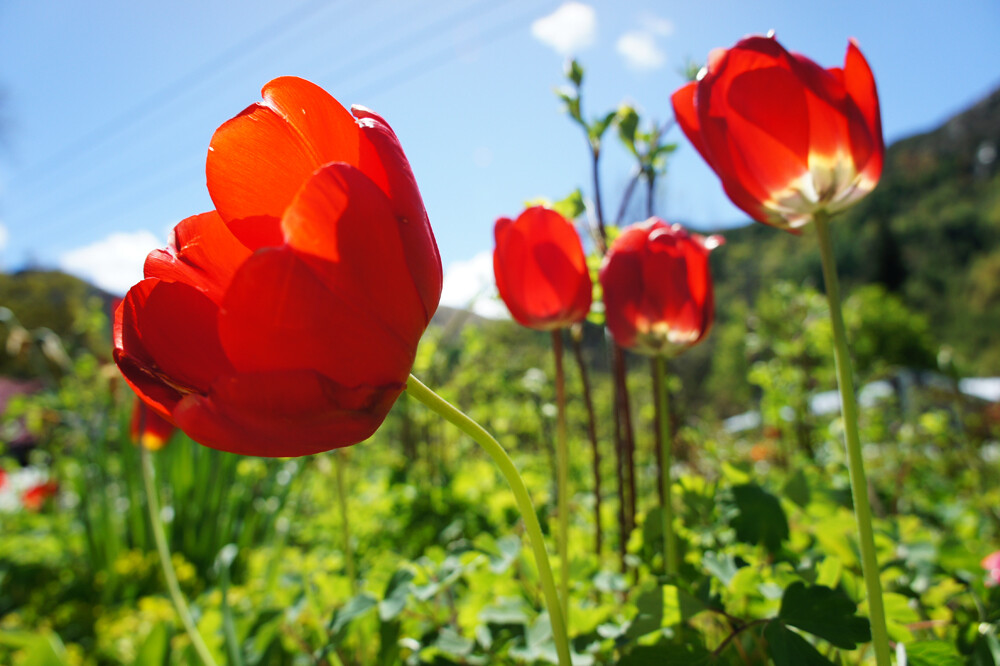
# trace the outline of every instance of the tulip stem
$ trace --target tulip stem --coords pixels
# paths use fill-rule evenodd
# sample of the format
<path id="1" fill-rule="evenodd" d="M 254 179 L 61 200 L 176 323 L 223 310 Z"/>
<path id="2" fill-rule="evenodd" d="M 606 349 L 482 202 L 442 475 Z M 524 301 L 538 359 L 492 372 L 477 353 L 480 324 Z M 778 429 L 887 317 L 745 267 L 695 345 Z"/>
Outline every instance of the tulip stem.
<path id="1" fill-rule="evenodd" d="M 664 566 L 667 575 L 676 575 L 678 571 L 676 540 L 673 527 L 672 480 L 671 468 L 673 436 L 669 408 L 668 371 L 666 358 L 658 354 L 654 359 L 654 392 L 656 396 L 656 419 L 658 427 L 658 436 L 660 468 L 659 472 Z"/>
<path id="2" fill-rule="evenodd" d="M 543 534 L 529 493 L 524 481 L 510 457 L 500 444 L 479 424 L 435 393 L 411 374 L 405 390 L 412 396 L 476 441 L 492 458 L 509 484 L 522 517 L 536 563 L 551 624 L 560 666 L 571 666 L 570 648 L 560 601 L 551 567 L 545 546 Z"/>
<path id="3" fill-rule="evenodd" d="M 350 581 L 351 590 L 353 595 L 358 595 L 358 584 L 351 535 L 344 468 L 347 464 L 347 451 L 337 451 L 334 456 L 333 464 L 335 468 L 337 491 L 337 499 L 341 522 L 346 573 Z"/>
<path id="4" fill-rule="evenodd" d="M 151 453 L 146 447 L 140 445 L 140 455 L 150 523 L 167 587 L 176 612 L 191 642 L 192 646 L 205 666 L 216 666 L 216 663 L 195 624 L 189 608 L 181 590 L 172 563 L 160 514 L 159 499 L 154 480 L 155 474 Z"/>
<path id="5" fill-rule="evenodd" d="M 829 227 L 829 215 L 823 210 L 814 215 L 813 221 L 816 227 L 833 332 L 835 364 L 840 395 L 853 502 L 859 534 L 862 570 L 866 587 L 873 644 L 878 666 L 890 666 L 890 651 L 879 575 L 880 571 L 875 548 L 870 505 L 867 492 L 867 484 L 858 429 L 857 409 L 849 353 L 841 307 L 838 279 Z"/>
<path id="6" fill-rule="evenodd" d="M 562 604 L 563 617 L 568 623 L 569 615 L 569 568 L 568 545 L 569 518 L 568 509 L 569 500 L 568 479 L 569 456 L 567 439 L 565 377 L 563 362 L 563 350 L 562 329 L 556 329 L 551 332 L 555 366 L 555 380 L 557 415 L 557 433 L 556 446 L 557 468 L 557 507 L 559 528 L 557 546 L 557 552 L 560 563 L 559 591 Z"/>

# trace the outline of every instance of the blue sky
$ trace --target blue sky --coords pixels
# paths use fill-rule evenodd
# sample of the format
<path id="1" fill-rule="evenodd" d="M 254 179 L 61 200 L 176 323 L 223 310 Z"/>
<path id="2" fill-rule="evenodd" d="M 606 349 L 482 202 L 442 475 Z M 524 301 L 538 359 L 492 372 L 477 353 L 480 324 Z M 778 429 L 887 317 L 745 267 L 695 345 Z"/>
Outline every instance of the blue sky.
<path id="1" fill-rule="evenodd" d="M 841 65 L 848 38 L 855 36 L 876 73 L 888 141 L 930 129 L 1000 85 L 1000 5 L 994 0 L 958 0 L 949 3 L 855 0 L 832 2 L 659 1 L 562 3 L 525 0 L 368 1 L 298 0 L 288 2 L 203 0 L 156 3 L 115 0 L 87 3 L 53 0 L 0 3 L 0 268 L 11 271 L 28 263 L 70 269 L 118 292 L 141 277 L 141 259 L 148 250 L 164 244 L 169 230 L 179 219 L 211 208 L 204 181 L 204 159 L 214 128 L 259 98 L 260 86 L 277 75 L 295 74 L 321 84 L 344 104 L 363 103 L 386 117 L 399 135 L 416 173 L 450 279 L 447 301 L 467 300 L 488 275 L 493 223 L 497 216 L 517 214 L 527 199 L 560 198 L 579 185 L 591 197 L 587 151 L 579 130 L 562 113 L 552 89 L 561 84 L 566 53 L 575 53 L 585 67 L 584 112 L 593 117 L 629 100 L 650 120 L 670 118 L 669 95 L 683 82 L 680 71 L 688 59 L 703 61 L 711 48 L 730 45 L 746 34 L 775 30 L 779 41 L 826 66 Z M 746 218 L 726 200 L 714 176 L 675 129 L 671 139 L 681 142 L 657 201 L 658 215 L 705 230 L 733 226 Z M 602 171 L 608 210 L 616 207 L 631 166 L 623 149 L 613 142 L 604 151 Z"/>

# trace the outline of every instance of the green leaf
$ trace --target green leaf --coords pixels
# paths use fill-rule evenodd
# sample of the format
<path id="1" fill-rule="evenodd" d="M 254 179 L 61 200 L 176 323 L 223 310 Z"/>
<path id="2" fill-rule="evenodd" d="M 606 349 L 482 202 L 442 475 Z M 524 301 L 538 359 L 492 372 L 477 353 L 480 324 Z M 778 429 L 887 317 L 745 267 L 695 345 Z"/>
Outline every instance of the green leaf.
<path id="1" fill-rule="evenodd" d="M 618 662 L 619 666 L 647 666 L 651 664 L 669 664 L 673 666 L 699 666 L 710 663 L 711 655 L 707 649 L 697 644 L 690 644 L 662 643 L 654 646 L 638 645 L 634 647 Z"/>
<path id="2" fill-rule="evenodd" d="M 410 582 L 414 579 L 414 573 L 406 568 L 401 568 L 394 573 L 387 585 L 383 599 L 378 605 L 380 619 L 384 622 L 392 620 L 405 608 L 406 602 L 411 590 Z"/>
<path id="3" fill-rule="evenodd" d="M 568 79 L 578 88 L 581 86 L 584 74 L 584 70 L 576 59 L 572 59 L 567 62 L 565 74 Z"/>
<path id="4" fill-rule="evenodd" d="M 763 544 L 771 554 L 780 550 L 782 542 L 789 537 L 789 528 L 786 516 L 778 498 L 753 483 L 732 487 L 732 493 L 737 511 L 730 524 L 736 531 L 737 540 L 754 545 Z"/>
<path id="5" fill-rule="evenodd" d="M 49 631 L 34 633 L 23 631 L 11 632 L 3 630 L 0 634 L 0 645 L 6 645 L 23 650 L 23 656 L 17 663 L 24 666 L 66 666 L 65 658 L 65 649 L 58 635 Z"/>
<path id="6" fill-rule="evenodd" d="M 818 585 L 808 586 L 797 580 L 785 590 L 778 617 L 788 624 L 824 639 L 836 646 L 845 649 L 854 649 L 858 644 L 869 642 L 871 638 L 869 623 L 866 618 L 855 615 L 857 606 L 843 591 Z"/>
<path id="7" fill-rule="evenodd" d="M 662 589 L 658 586 L 642 591 L 636 600 L 637 615 L 633 620 L 626 633 L 626 637 L 633 640 L 662 628 L 664 616 L 664 597 Z"/>
<path id="8" fill-rule="evenodd" d="M 581 190 L 577 188 L 563 199 L 551 204 L 551 208 L 570 221 L 574 220 L 584 212 L 585 206 Z M 518 542 L 518 550 L 520 550 L 520 542 Z"/>
<path id="9" fill-rule="evenodd" d="M 768 645 L 768 652 L 776 666 L 831 666 L 832 662 L 827 659 L 821 654 L 806 640 L 776 620 L 767 624 L 763 633 Z"/>
<path id="10" fill-rule="evenodd" d="M 703 565 L 707 571 L 725 585 L 728 586 L 739 569 L 736 564 L 734 557 L 730 554 L 722 554 L 711 551 L 707 551 L 703 557 Z"/>
<path id="11" fill-rule="evenodd" d="M 639 117 L 635 109 L 629 105 L 623 105 L 618 108 L 616 118 L 619 137 L 625 146 L 634 154 L 636 154 L 635 140 L 637 127 L 639 122 Z"/>
<path id="12" fill-rule="evenodd" d="M 136 654 L 135 664 L 161 665 L 165 664 L 168 653 L 168 646 L 169 638 L 168 625 L 165 623 L 156 623 L 149 633 Z"/>
<path id="13" fill-rule="evenodd" d="M 331 634 L 337 635 L 352 621 L 357 618 L 362 616 L 374 608 L 377 604 L 377 600 L 366 592 L 352 598 L 342 607 L 335 612 L 329 624 L 329 630 Z"/>
<path id="14" fill-rule="evenodd" d="M 601 139 L 616 116 L 617 111 L 611 111 L 602 118 L 596 120 L 588 127 L 588 135 L 593 143 L 599 144 Z"/>
<path id="15" fill-rule="evenodd" d="M 907 658 L 908 666 L 961 666 L 965 663 L 954 644 L 940 640 L 933 640 L 929 641 L 920 641 L 904 645 Z"/>
<path id="16" fill-rule="evenodd" d="M 811 497 L 808 482 L 803 471 L 799 468 L 788 480 L 785 484 L 782 490 L 782 494 L 800 507 L 804 508 L 809 504 Z"/>

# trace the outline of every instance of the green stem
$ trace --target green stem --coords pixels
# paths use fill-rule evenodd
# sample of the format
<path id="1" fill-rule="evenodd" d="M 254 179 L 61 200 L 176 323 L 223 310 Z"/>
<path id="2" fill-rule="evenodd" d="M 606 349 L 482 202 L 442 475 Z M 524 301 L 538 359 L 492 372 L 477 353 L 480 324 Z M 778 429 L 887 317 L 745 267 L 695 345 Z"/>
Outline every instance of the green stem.
<path id="1" fill-rule="evenodd" d="M 661 509 L 664 561 L 665 570 L 668 575 L 676 575 L 678 571 L 676 541 L 673 526 L 672 485 L 671 467 L 672 463 L 672 444 L 673 440 L 669 409 L 668 374 L 666 358 L 662 356 L 656 356 L 654 361 L 656 369 L 654 380 L 654 390 L 657 394 L 656 410 L 659 429 L 660 461 Z"/>
<path id="2" fill-rule="evenodd" d="M 568 479 L 569 456 L 567 438 L 565 382 L 565 376 L 563 364 L 563 345 L 561 329 L 552 330 L 552 341 L 555 360 L 555 381 L 557 412 L 557 439 L 556 443 L 557 465 L 557 507 L 559 527 L 557 545 L 557 552 L 560 564 L 559 592 L 562 603 L 563 616 L 568 623 L 569 615 L 569 566 L 568 547 L 569 517 L 568 506 L 569 502 Z"/>
<path id="3" fill-rule="evenodd" d="M 192 615 L 180 588 L 172 562 L 160 516 L 159 500 L 154 481 L 154 470 L 150 451 L 145 447 L 140 445 L 143 476 L 152 531 L 171 600 L 194 649 L 205 666 L 216 666 L 216 663 L 195 625 Z"/>
<path id="4" fill-rule="evenodd" d="M 571 666 L 570 648 L 561 606 L 540 525 L 527 488 L 514 463 L 500 444 L 482 427 L 462 412 L 439 396 L 410 374 L 406 390 L 412 396 L 461 430 L 475 441 L 491 456 L 510 486 L 525 525 L 526 532 L 535 558 L 546 604 L 548 610 L 560 666 Z"/>
<path id="5" fill-rule="evenodd" d="M 344 469 L 347 463 L 346 452 L 340 451 L 335 454 L 333 463 L 335 468 L 337 491 L 337 499 L 341 522 L 346 572 L 349 579 L 353 596 L 358 594 L 358 584 L 351 536 Z"/>
<path id="6" fill-rule="evenodd" d="M 878 666 L 890 666 L 890 651 L 878 565 L 874 541 L 871 513 L 867 490 L 867 484 L 858 429 L 857 409 L 845 329 L 840 302 L 839 286 L 829 227 L 829 215 L 823 211 L 813 215 L 817 232 L 834 339 L 835 363 L 840 394 L 853 502 L 859 534 L 862 570 L 866 586 L 873 643 Z"/>

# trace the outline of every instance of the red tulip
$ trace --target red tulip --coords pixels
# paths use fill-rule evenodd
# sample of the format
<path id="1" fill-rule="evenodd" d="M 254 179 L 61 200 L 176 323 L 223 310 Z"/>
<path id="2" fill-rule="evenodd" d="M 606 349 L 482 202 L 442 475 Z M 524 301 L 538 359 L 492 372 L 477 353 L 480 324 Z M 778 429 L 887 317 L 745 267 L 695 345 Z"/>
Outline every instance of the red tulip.
<path id="1" fill-rule="evenodd" d="M 600 280 L 603 290 L 607 326 L 616 342 L 622 347 L 646 354 L 672 356 L 701 340 L 709 330 L 714 316 L 713 286 L 708 263 L 708 252 L 721 243 L 721 238 L 691 234 L 678 225 L 668 225 L 656 217 L 646 222 L 629 227 L 615 240 L 604 260 L 600 273 Z"/>
<path id="2" fill-rule="evenodd" d="M 7 474 L 5 470 L 1 468 L 0 469 L 0 489 L 1 489 L 6 485 L 7 479 Z"/>
<path id="3" fill-rule="evenodd" d="M 115 315 L 115 359 L 127 381 L 150 408 L 204 445 L 236 453 L 267 456 L 298 456 L 357 443 L 374 433 L 405 386 L 420 336 L 437 308 L 442 280 L 440 257 L 413 174 L 395 134 L 381 117 L 362 107 L 352 107 L 353 116 L 322 89 L 299 78 L 278 78 L 263 87 L 263 99 L 221 126 L 213 136 L 207 160 L 208 190 L 217 210 L 185 219 L 174 230 L 168 248 L 149 253 L 144 279 L 131 289 Z"/>
<path id="4" fill-rule="evenodd" d="M 726 193 L 734 203 L 757 221 L 786 229 L 795 229 L 809 222 L 815 212 L 824 210 L 831 215 L 850 206 L 874 188 L 881 174 L 884 152 L 878 97 L 871 69 L 853 40 L 849 42 L 843 68 L 824 69 L 806 57 L 786 51 L 773 37 L 754 36 L 744 39 L 730 49 L 713 51 L 700 79 L 677 90 L 671 97 L 676 117 L 685 134 L 721 180 Z"/>
<path id="5" fill-rule="evenodd" d="M 497 219 L 495 226 L 494 272 L 500 295 L 516 321 L 527 327 L 540 330 L 554 330 L 583 320 L 589 312 L 592 300 L 592 283 L 581 242 L 572 224 L 556 211 L 539 206 L 526 209 L 514 222 L 508 218 Z"/>
<path id="6" fill-rule="evenodd" d="M 44 505 L 46 501 L 57 494 L 59 487 L 57 482 L 52 481 L 48 481 L 36 485 L 26 490 L 22 496 L 22 505 L 27 509 L 33 511 L 39 511 Z"/>
<path id="7" fill-rule="evenodd" d="M 141 400 L 135 400 L 133 412 L 130 424 L 130 435 L 133 442 L 152 451 L 156 451 L 164 447 L 169 441 L 176 429 L 173 423 L 165 419 L 156 412 L 152 410 Z"/>

